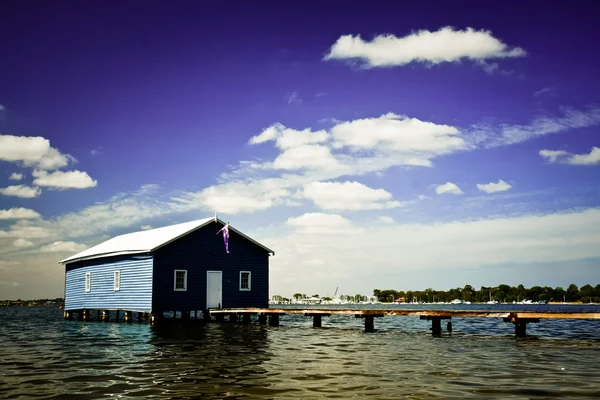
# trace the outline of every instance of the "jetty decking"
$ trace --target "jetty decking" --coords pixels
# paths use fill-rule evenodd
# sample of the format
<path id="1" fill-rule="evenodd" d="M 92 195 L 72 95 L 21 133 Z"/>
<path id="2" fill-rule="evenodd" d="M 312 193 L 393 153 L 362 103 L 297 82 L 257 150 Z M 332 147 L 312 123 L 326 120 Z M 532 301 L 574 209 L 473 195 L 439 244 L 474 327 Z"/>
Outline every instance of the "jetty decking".
<path id="1" fill-rule="evenodd" d="M 390 316 L 414 316 L 424 320 L 431 321 L 431 331 L 434 336 L 439 336 L 442 332 L 441 320 L 450 320 L 454 317 L 467 318 L 497 318 L 506 323 L 514 324 L 516 337 L 526 337 L 526 328 L 528 323 L 537 323 L 544 319 L 600 319 L 600 312 L 565 312 L 548 310 L 543 312 L 538 311 L 472 310 L 422 310 L 400 309 L 396 308 L 388 309 L 361 309 L 294 308 L 237 308 L 233 309 L 217 309 L 186 311 L 171 311 L 172 318 L 165 318 L 164 313 L 153 313 L 116 309 L 93 310 L 87 309 L 64 311 L 64 318 L 71 321 L 76 313 L 79 321 L 89 321 L 93 320 L 105 322 L 111 321 L 136 322 L 164 323 L 168 320 L 179 319 L 183 321 L 201 320 L 207 322 L 213 319 L 220 322 L 224 321 L 226 316 L 233 322 L 251 323 L 252 316 L 256 316 L 260 324 L 274 326 L 280 326 L 280 315 L 301 315 L 313 318 L 313 327 L 318 328 L 322 327 L 323 317 L 328 317 L 332 315 L 342 315 L 353 316 L 364 320 L 365 332 L 373 332 L 375 327 L 375 319 Z M 452 321 L 447 321 L 446 330 L 452 333 Z"/>
<path id="2" fill-rule="evenodd" d="M 501 318 L 506 323 L 513 323 L 515 327 L 515 336 L 520 337 L 526 337 L 526 327 L 528 323 L 537 323 L 541 319 L 600 319 L 600 313 L 592 312 L 529 312 L 454 310 L 415 310 L 393 309 L 299 309 L 275 308 L 247 308 L 243 309 L 231 309 L 209 310 L 209 317 L 214 316 L 220 321 L 227 315 L 232 320 L 237 320 L 240 316 L 243 322 L 250 322 L 250 315 L 257 315 L 260 323 L 265 324 L 268 316 L 270 326 L 279 326 L 279 315 L 298 314 L 313 318 L 313 327 L 322 327 L 322 318 L 334 315 L 349 315 L 364 319 L 365 332 L 374 332 L 374 319 L 388 316 L 417 316 L 424 320 L 432 321 L 431 331 L 434 336 L 442 335 L 441 320 L 449 320 L 454 317 L 495 318 Z M 447 331 L 452 332 L 452 324 L 450 320 L 447 324 Z"/>

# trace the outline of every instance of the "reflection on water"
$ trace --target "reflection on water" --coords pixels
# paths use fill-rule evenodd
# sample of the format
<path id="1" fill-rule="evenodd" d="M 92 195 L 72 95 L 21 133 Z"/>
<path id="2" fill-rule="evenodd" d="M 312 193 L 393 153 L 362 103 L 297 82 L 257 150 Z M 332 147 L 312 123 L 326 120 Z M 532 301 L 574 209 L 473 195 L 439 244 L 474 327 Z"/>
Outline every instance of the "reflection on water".
<path id="1" fill-rule="evenodd" d="M 134 324 L 63 321 L 61 310 L 46 308 L 0 308 L 0 398 L 97 398 L 109 395 L 124 398 L 247 398 L 400 398 L 546 398 L 550 397 L 593 398 L 600 396 L 600 324 L 595 321 L 546 321 L 530 327 L 531 336 L 523 340 L 514 338 L 512 325 L 488 319 L 454 319 L 454 332 L 435 339 L 427 334 L 428 324 L 413 317 L 382 318 L 376 321 L 377 333 L 363 334 L 361 320 L 343 316 L 334 316 L 323 320 L 325 329 L 311 329 L 311 319 L 300 316 L 284 317 L 280 328 L 232 323 L 169 325 L 154 327 L 144 324 Z"/>

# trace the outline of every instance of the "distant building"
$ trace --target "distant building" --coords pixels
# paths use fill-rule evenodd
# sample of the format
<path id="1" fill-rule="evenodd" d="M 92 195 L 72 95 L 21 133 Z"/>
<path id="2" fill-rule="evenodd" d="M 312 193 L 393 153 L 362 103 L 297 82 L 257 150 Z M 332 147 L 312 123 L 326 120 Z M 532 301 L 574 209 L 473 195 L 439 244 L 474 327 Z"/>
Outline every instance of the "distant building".
<path id="1" fill-rule="evenodd" d="M 267 307 L 269 299 L 269 255 L 275 255 L 273 251 L 233 228 L 229 227 L 229 255 L 225 249 L 223 236 L 219 231 L 226 225 L 216 217 L 121 235 L 60 261 L 65 267 L 65 310 L 120 310 L 157 313 L 168 311 L 188 311 L 218 308 L 251 307 Z"/>

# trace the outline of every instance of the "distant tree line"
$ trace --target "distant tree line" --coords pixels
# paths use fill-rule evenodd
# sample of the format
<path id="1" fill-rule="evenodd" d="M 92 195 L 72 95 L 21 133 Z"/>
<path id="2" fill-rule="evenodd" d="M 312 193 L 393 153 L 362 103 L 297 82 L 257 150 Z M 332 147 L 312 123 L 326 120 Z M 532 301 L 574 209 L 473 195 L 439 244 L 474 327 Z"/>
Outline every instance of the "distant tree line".
<path id="1" fill-rule="evenodd" d="M 594 287 L 588 284 L 580 288 L 574 284 L 569 285 L 566 290 L 561 287 L 537 286 L 526 288 L 522 285 L 512 286 L 502 284 L 495 287 L 487 287 L 483 286 L 478 290 L 469 285 L 462 288 L 454 288 L 446 291 L 427 289 L 420 291 L 399 291 L 391 289 L 374 289 L 373 294 L 381 302 L 390 302 L 401 298 L 406 302 L 416 301 L 425 302 L 449 302 L 455 299 L 466 301 L 485 303 L 491 299 L 500 302 L 507 302 L 521 301 L 526 299 L 534 301 L 559 302 L 565 301 L 570 302 L 600 302 L 600 283 Z"/>

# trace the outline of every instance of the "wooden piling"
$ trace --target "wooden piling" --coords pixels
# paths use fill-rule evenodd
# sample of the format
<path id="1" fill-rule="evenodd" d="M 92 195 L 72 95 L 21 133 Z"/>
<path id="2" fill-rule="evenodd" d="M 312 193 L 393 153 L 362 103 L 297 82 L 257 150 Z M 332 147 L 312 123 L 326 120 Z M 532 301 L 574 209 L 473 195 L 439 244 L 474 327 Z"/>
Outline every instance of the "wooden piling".
<path id="1" fill-rule="evenodd" d="M 424 320 L 430 321 L 432 322 L 431 331 L 432 331 L 432 335 L 436 337 L 441 336 L 442 331 L 441 324 L 441 320 L 444 319 L 449 319 L 452 317 L 447 316 L 425 315 L 421 315 L 419 319 Z M 450 326 L 450 332 L 452 328 L 450 323 L 449 328 Z"/>
<path id="2" fill-rule="evenodd" d="M 247 313 L 244 313 L 242 316 L 242 323 L 245 324 L 249 324 L 251 321 L 251 314 Z"/>
<path id="3" fill-rule="evenodd" d="M 224 320 L 225 314 L 218 314 L 215 316 L 215 320 L 218 322 L 224 322 Z"/>
<path id="4" fill-rule="evenodd" d="M 440 336 L 442 331 L 441 326 L 441 318 L 437 317 L 433 317 L 431 320 L 432 322 L 432 326 L 431 331 L 432 329 L 432 335 L 436 336 Z"/>
<path id="5" fill-rule="evenodd" d="M 162 312 L 157 312 L 159 313 L 155 313 L 151 314 L 150 319 L 150 323 L 153 325 L 160 323 L 164 321 L 164 313 Z"/>
<path id="6" fill-rule="evenodd" d="M 519 338 L 525 338 L 527 330 L 527 323 L 538 323 L 540 318 L 520 318 L 516 315 L 512 314 L 509 317 L 503 318 L 504 322 L 509 322 L 514 324 L 515 328 L 515 336 Z"/>
<path id="7" fill-rule="evenodd" d="M 526 336 L 526 330 L 527 324 L 525 321 L 521 321 L 517 320 L 514 324 L 515 328 L 515 336 L 521 338 L 525 338 Z"/>
<path id="8" fill-rule="evenodd" d="M 269 326 L 278 327 L 279 325 L 279 314 L 270 314 L 269 317 Z"/>
<path id="9" fill-rule="evenodd" d="M 313 327 L 316 328 L 321 328 L 322 326 L 322 316 L 320 315 L 313 315 Z"/>
<path id="10" fill-rule="evenodd" d="M 116 314 L 115 321 L 118 322 L 119 322 L 119 315 L 120 317 L 119 313 L 120 314 L 119 310 L 116 310 Z"/>
<path id="11" fill-rule="evenodd" d="M 374 330 L 374 317 L 372 316 L 365 316 L 364 318 L 365 328 L 365 332 L 373 332 Z"/>
<path id="12" fill-rule="evenodd" d="M 312 317 L 313 317 L 313 327 L 316 328 L 321 328 L 322 326 L 322 317 L 326 317 L 332 315 L 328 313 L 314 312 L 312 313 L 306 313 L 305 316 Z"/>
<path id="13" fill-rule="evenodd" d="M 229 322 L 237 322 L 238 318 L 237 314 L 230 314 L 229 317 Z"/>
<path id="14" fill-rule="evenodd" d="M 211 321 L 211 315 L 209 310 L 207 309 L 205 310 L 203 310 L 203 319 L 206 323 L 207 322 Z"/>
<path id="15" fill-rule="evenodd" d="M 452 331 L 452 322 L 450 321 L 448 321 L 447 326 L 447 330 L 450 334 Z"/>
<path id="16" fill-rule="evenodd" d="M 267 321 L 267 315 L 264 313 L 259 313 L 258 318 L 259 324 L 264 325 L 266 325 Z"/>

